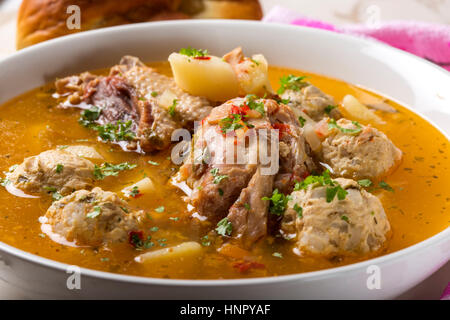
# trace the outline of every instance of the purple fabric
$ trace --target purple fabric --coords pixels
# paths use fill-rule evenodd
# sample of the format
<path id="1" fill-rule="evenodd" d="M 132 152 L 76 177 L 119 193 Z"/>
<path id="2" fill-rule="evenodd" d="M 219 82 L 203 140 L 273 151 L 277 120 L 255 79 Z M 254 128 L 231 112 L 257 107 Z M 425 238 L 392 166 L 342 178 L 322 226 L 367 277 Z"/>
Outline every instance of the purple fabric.
<path id="1" fill-rule="evenodd" d="M 397 48 L 404 50 L 433 62 L 450 71 L 450 26 L 429 23 L 406 21 L 397 21 L 381 23 L 372 27 L 361 25 L 355 25 L 339 27 L 333 25 L 325 22 L 308 18 L 282 7 L 276 6 L 264 17 L 263 21 L 292 24 L 316 28 L 348 34 L 373 38 Z"/>
<path id="2" fill-rule="evenodd" d="M 448 284 L 442 295 L 440 299 L 443 300 L 450 300 L 450 283 L 448 283 Z"/>

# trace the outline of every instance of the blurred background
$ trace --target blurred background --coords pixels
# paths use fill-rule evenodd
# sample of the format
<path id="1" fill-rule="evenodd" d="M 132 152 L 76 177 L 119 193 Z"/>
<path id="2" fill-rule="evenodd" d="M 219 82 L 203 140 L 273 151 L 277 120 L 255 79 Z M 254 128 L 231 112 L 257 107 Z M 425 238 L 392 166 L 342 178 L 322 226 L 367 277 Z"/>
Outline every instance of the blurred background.
<path id="1" fill-rule="evenodd" d="M 271 14 L 277 17 L 276 21 L 280 20 L 280 14 L 273 14 L 278 10 L 284 8 L 283 12 L 294 16 L 298 14 L 315 20 L 319 20 L 338 27 L 361 26 L 372 26 L 377 23 L 381 23 L 400 20 L 423 22 L 450 26 L 450 0 L 323 0 L 259 0 L 266 20 Z M 0 59 L 16 51 L 16 24 L 21 0 L 0 0 Z M 450 262 L 429 278 L 399 298 L 405 299 L 438 299 L 444 288 L 450 280 Z M 32 298 L 32 294 L 23 292 L 19 289 L 11 287 L 6 283 L 2 281 L 0 276 L 0 298 Z M 245 16 L 261 18 L 261 12 L 247 12 Z M 23 0 L 29 3 L 33 3 L 36 10 L 36 3 L 49 2 L 49 0 Z M 448 55 L 439 60 L 446 60 L 441 65 L 447 67 L 447 62 Z M 64 2 L 76 4 L 81 1 L 74 0 Z M 241 0 L 251 2 L 257 4 L 257 0 Z M 163 0 L 147 0 L 158 2 L 163 2 Z M 201 0 L 189 0 L 190 3 Z M 164 19 L 159 16 L 156 20 Z M 177 3 L 182 0 L 173 0 Z M 168 4 L 172 0 L 166 0 Z"/>

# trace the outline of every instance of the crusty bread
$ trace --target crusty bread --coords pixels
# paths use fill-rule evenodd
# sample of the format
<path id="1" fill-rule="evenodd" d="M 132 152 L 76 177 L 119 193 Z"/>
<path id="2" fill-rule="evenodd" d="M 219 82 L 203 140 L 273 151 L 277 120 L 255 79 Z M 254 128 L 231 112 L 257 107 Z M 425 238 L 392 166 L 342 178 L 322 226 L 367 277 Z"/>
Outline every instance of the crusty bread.
<path id="1" fill-rule="evenodd" d="M 18 13 L 16 47 L 19 49 L 50 39 L 77 32 L 116 25 L 150 21 L 176 19 L 199 18 L 246 19 L 260 20 L 262 16 L 262 10 L 258 0 L 23 0 Z M 69 30 L 65 22 L 70 15 L 67 11 L 69 5 L 76 5 L 80 7 L 81 15 L 81 29 Z"/>

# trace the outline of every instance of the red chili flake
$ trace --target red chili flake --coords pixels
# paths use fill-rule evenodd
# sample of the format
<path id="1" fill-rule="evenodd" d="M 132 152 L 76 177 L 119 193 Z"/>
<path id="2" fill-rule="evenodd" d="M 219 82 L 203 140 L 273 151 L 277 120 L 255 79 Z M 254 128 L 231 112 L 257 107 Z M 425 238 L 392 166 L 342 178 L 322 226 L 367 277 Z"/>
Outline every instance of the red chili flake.
<path id="1" fill-rule="evenodd" d="M 198 57 L 194 57 L 194 59 L 201 60 L 209 60 L 212 58 L 209 56 L 196 56 Z"/>
<path id="2" fill-rule="evenodd" d="M 265 265 L 257 262 L 237 262 L 233 264 L 234 269 L 235 268 L 238 269 L 239 272 L 244 273 L 248 271 L 253 268 L 254 269 L 264 269 L 265 267 Z"/>
<path id="3" fill-rule="evenodd" d="M 143 237 L 144 239 L 143 231 L 130 231 L 129 234 L 129 243 L 134 247 L 138 247 L 141 243 L 142 245 Z"/>
<path id="4" fill-rule="evenodd" d="M 276 123 L 271 126 L 275 129 L 278 129 L 279 131 L 279 135 L 280 139 L 282 137 L 284 133 L 290 133 L 290 126 L 288 124 Z"/>
<path id="5" fill-rule="evenodd" d="M 247 112 L 251 109 L 245 104 L 244 104 L 240 106 L 232 105 L 231 114 L 237 114 L 243 116 L 247 115 Z"/>

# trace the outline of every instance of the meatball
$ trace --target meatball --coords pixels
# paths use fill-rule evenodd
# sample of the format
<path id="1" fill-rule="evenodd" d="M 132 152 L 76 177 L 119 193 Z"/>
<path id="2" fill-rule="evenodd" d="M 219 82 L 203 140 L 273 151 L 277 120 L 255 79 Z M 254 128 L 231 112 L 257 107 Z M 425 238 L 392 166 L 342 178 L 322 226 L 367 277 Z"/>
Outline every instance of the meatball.
<path id="1" fill-rule="evenodd" d="M 336 175 L 354 179 L 369 178 L 379 178 L 388 174 L 393 171 L 400 162 L 403 153 L 387 138 L 385 134 L 370 126 L 364 126 L 346 119 L 341 119 L 336 122 L 336 128 L 329 130 L 328 135 L 322 143 L 322 161 L 329 165 Z"/>
<path id="2" fill-rule="evenodd" d="M 63 150 L 48 150 L 36 156 L 28 157 L 10 173 L 8 174 L 8 178 L 13 184 L 17 188 L 29 193 L 48 192 L 58 192 L 62 195 L 68 194 L 75 190 L 85 189 L 89 189 L 93 187 L 93 176 L 94 164 L 90 161 L 72 154 Z"/>
<path id="3" fill-rule="evenodd" d="M 105 244 L 123 242 L 128 241 L 129 231 L 138 231 L 140 222 L 143 217 L 143 211 L 132 211 L 128 204 L 114 193 L 108 191 L 104 191 L 100 188 L 96 187 L 92 191 L 82 190 L 77 191 L 53 203 L 46 212 L 43 222 L 50 225 L 53 232 L 78 245 L 99 246 Z"/>
<path id="4" fill-rule="evenodd" d="M 342 201 L 337 196 L 331 201 L 327 203 L 327 188 L 331 187 L 311 184 L 305 189 L 293 192 L 288 203 L 288 207 L 282 221 L 282 230 L 286 238 L 297 239 L 296 248 L 302 256 L 308 254 L 329 257 L 339 255 L 364 254 L 380 249 L 386 240 L 390 225 L 381 203 L 378 198 L 362 189 L 354 180 L 339 178 L 334 180 L 335 187 L 339 184 L 348 193 Z"/>
<path id="5" fill-rule="evenodd" d="M 281 96 L 282 99 L 287 99 L 289 100 L 288 104 L 291 108 L 300 110 L 317 122 L 327 116 L 337 119 L 341 117 L 339 110 L 335 107 L 335 103 L 333 98 L 323 92 L 318 88 L 306 82 L 304 86 L 297 90 L 288 89 Z"/>

